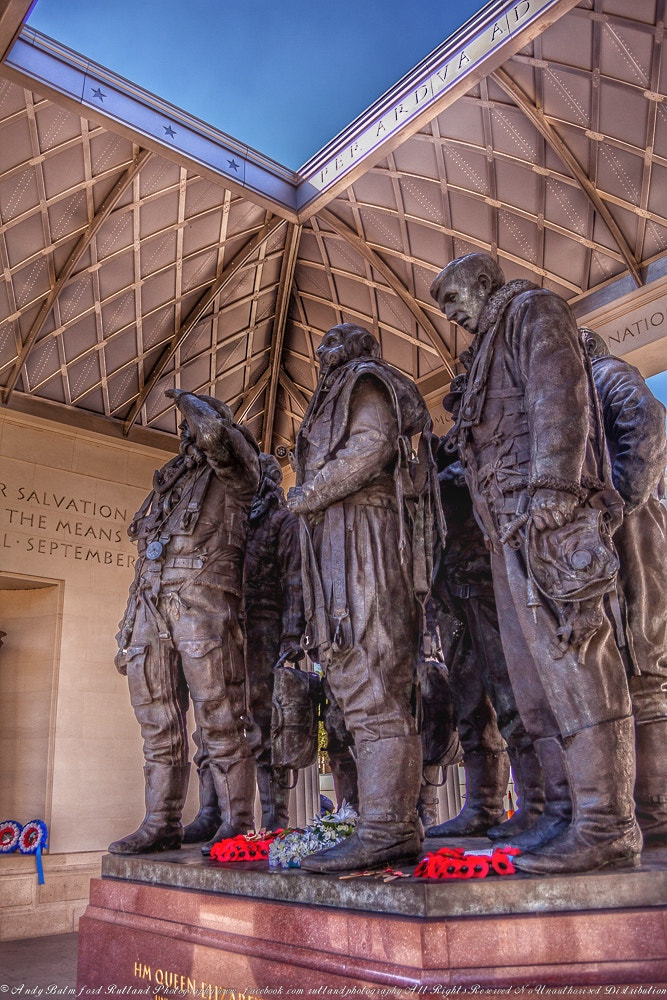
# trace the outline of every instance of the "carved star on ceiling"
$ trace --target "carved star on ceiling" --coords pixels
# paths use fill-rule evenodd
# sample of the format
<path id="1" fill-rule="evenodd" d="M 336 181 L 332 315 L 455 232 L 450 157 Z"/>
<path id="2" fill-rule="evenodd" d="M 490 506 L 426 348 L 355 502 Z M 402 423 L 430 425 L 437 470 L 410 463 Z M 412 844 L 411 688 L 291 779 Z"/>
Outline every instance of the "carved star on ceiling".
<path id="1" fill-rule="evenodd" d="M 97 88 L 91 88 L 94 96 L 101 101 L 102 103 L 107 95 L 103 93 L 99 87 Z"/>
<path id="2" fill-rule="evenodd" d="M 167 135 L 172 138 L 177 134 L 170 124 L 169 126 L 163 126 L 166 135 Z"/>
<path id="3" fill-rule="evenodd" d="M 238 172 L 240 165 L 241 164 L 237 163 L 234 159 L 228 159 L 228 164 L 230 169 L 236 171 L 234 172 Z"/>

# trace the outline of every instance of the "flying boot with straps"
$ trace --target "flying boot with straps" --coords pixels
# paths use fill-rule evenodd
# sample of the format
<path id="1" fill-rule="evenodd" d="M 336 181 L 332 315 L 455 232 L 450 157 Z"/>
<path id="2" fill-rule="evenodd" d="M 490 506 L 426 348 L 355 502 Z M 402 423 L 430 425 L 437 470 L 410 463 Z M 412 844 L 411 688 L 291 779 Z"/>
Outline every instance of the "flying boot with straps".
<path id="1" fill-rule="evenodd" d="M 466 775 L 466 800 L 463 808 L 457 816 L 437 826 L 432 826 L 426 830 L 426 837 L 453 837 L 479 835 L 485 835 L 488 829 L 499 823 L 505 816 L 503 801 L 507 789 L 509 777 L 509 763 L 507 754 L 505 750 L 498 752 L 480 752 L 476 751 L 464 753 L 463 762 Z"/>
<path id="2" fill-rule="evenodd" d="M 639 865 L 643 837 L 635 818 L 633 794 L 635 779 L 634 717 L 630 716 L 623 719 L 608 721 L 580 731 L 564 739 L 566 763 L 573 809 L 571 822 L 566 830 L 547 842 L 515 858 L 515 866 L 518 870 L 534 874 L 572 873 L 590 871 L 609 865 Z"/>
<path id="3" fill-rule="evenodd" d="M 543 781 L 545 804 L 542 811 L 532 824 L 525 829 L 506 836 L 493 836 L 495 844 L 500 847 L 512 846 L 524 851 L 530 851 L 553 839 L 568 828 L 572 817 L 572 805 L 563 744 L 560 736 L 549 736 L 534 741 L 533 745 L 540 764 Z M 503 830 L 508 824 L 502 824 L 492 829 L 494 832 Z M 490 830 L 486 836 L 492 836 Z"/>
<path id="4" fill-rule="evenodd" d="M 181 822 L 181 816 L 187 792 L 190 766 L 165 764 L 151 762 L 144 765 L 146 814 L 139 828 L 133 833 L 110 844 L 108 849 L 111 854 L 136 855 L 180 848 L 183 838 L 183 828 Z"/>
<path id="5" fill-rule="evenodd" d="M 521 748 L 507 748 L 517 797 L 517 809 L 508 820 L 486 830 L 486 836 L 493 840 L 501 838 L 506 839 L 523 832 L 533 825 L 542 813 L 545 805 L 544 777 L 534 745 L 531 743 Z"/>
<path id="6" fill-rule="evenodd" d="M 270 831 L 274 831 L 287 828 L 289 821 L 289 795 L 290 791 L 289 782 L 291 770 L 285 767 L 275 767 L 264 764 L 257 764 L 257 782 L 261 806 L 261 828 Z"/>
<path id="7" fill-rule="evenodd" d="M 256 771 L 254 756 L 246 756 L 230 763 L 210 760 L 211 772 L 218 800 L 221 817 L 221 823 L 211 840 L 202 845 L 201 851 L 203 855 L 208 856 L 214 844 L 225 839 L 254 830 L 254 805 L 256 789 Z"/>
<path id="8" fill-rule="evenodd" d="M 214 834 L 221 823 L 221 819 L 217 795 L 208 761 L 198 769 L 199 787 L 199 809 L 193 820 L 183 828 L 183 843 L 189 844 L 198 843 L 209 840 Z"/>
<path id="9" fill-rule="evenodd" d="M 357 763 L 360 805 L 360 816 L 355 831 L 346 839 L 328 850 L 307 856 L 301 860 L 301 868 L 310 872 L 325 873 L 379 868 L 391 864 L 414 864 L 418 858 L 422 842 L 417 807 L 422 771 L 422 752 L 420 735 L 361 741 L 357 747 Z"/>

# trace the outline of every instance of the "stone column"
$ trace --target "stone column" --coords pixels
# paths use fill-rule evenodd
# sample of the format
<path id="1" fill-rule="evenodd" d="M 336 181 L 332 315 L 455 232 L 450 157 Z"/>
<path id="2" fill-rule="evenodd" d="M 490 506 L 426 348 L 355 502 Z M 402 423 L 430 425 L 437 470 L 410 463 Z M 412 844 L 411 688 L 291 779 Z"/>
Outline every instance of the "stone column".
<path id="1" fill-rule="evenodd" d="M 317 763 L 307 768 L 300 769 L 296 787 L 290 792 L 289 807 L 289 821 L 291 826 L 304 827 L 320 812 L 320 797 L 318 768 Z"/>

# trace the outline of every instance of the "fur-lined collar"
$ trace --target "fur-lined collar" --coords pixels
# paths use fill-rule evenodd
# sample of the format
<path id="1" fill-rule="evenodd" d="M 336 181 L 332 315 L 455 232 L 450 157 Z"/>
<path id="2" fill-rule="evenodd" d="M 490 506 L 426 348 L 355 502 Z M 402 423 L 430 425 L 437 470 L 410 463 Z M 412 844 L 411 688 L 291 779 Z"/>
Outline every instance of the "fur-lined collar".
<path id="1" fill-rule="evenodd" d="M 527 280 L 521 279 L 515 279 L 508 282 L 492 295 L 486 304 L 481 314 L 478 326 L 478 333 L 483 334 L 495 324 L 501 314 L 509 304 L 513 298 L 522 293 L 531 290 L 539 290 L 539 286 Z"/>

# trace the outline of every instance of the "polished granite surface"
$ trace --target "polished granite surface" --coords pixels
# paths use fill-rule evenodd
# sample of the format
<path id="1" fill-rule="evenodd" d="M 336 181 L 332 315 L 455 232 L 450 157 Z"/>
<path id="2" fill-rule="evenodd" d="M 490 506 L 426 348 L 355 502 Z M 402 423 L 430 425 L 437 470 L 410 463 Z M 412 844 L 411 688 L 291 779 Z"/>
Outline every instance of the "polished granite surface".
<path id="1" fill-rule="evenodd" d="M 385 883 L 380 875 L 346 878 L 330 875 L 315 875 L 297 870 L 271 870 L 266 862 L 223 863 L 203 858 L 198 844 L 178 850 L 135 857 L 108 855 L 102 859 L 102 878 L 130 880 L 143 883 L 296 903 L 426 918 L 449 916 L 536 913 L 662 906 L 667 904 L 667 847 L 646 850 L 639 868 L 608 868 L 585 874 L 542 877 L 519 874 L 470 880 L 428 881 L 410 876 Z M 492 844 L 485 838 L 448 838 L 447 846 L 460 846 L 470 851 L 489 850 Z M 425 851 L 444 846 L 444 841 L 433 839 L 425 841 Z"/>

